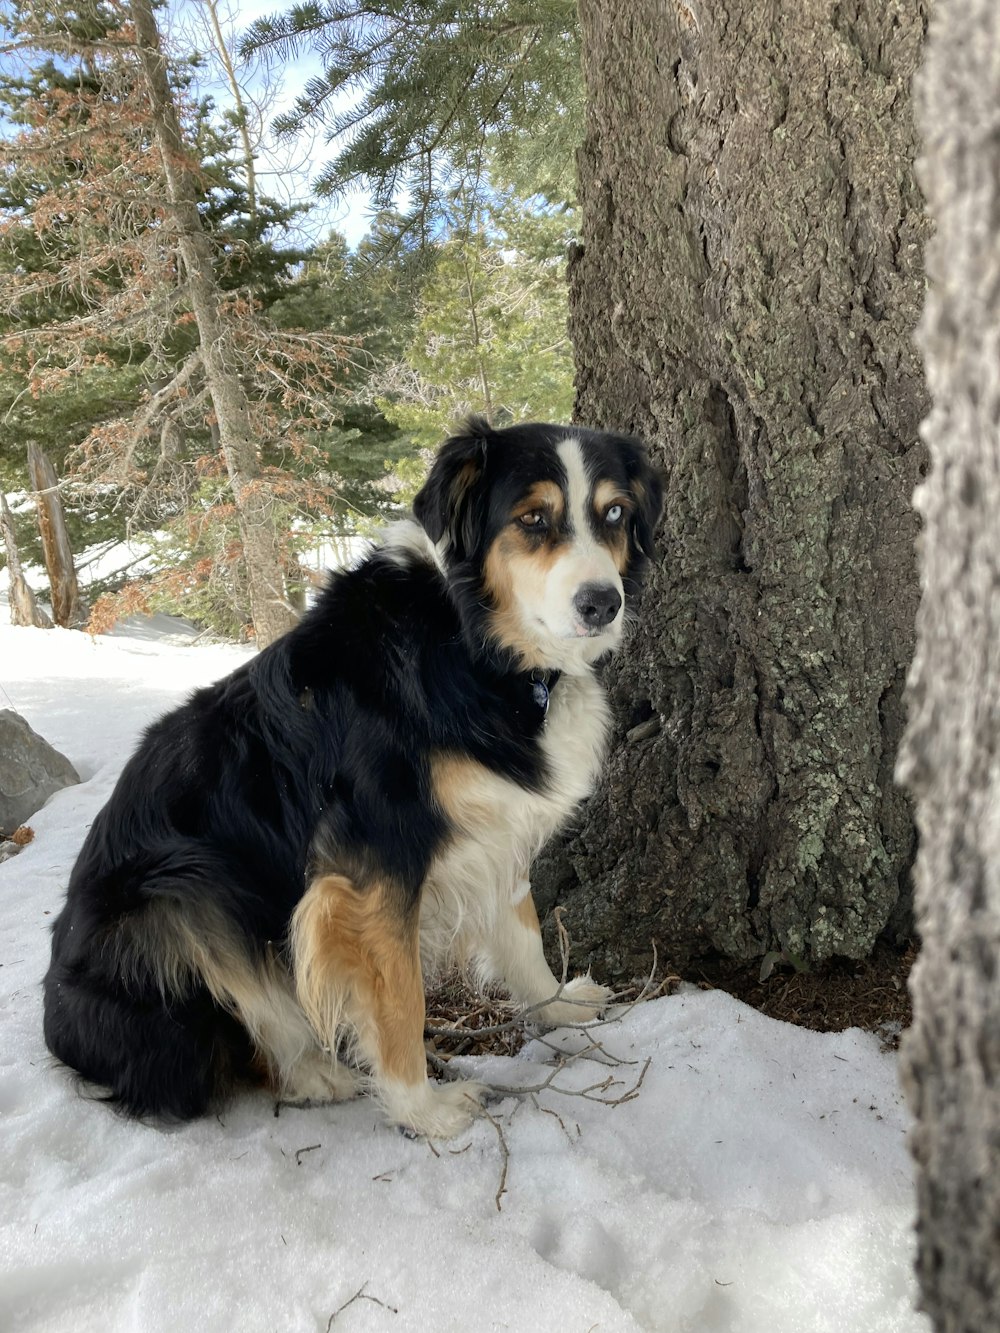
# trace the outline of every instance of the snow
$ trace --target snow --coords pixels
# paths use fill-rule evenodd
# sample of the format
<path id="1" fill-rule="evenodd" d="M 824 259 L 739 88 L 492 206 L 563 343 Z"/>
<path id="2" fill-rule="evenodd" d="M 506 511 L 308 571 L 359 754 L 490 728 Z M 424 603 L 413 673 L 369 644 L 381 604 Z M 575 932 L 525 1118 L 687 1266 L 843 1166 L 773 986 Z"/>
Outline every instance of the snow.
<path id="1" fill-rule="evenodd" d="M 73 761 L 84 782 L 57 794 L 31 821 L 36 840 L 0 868 L 0 1327 L 7 1331 L 142 1333 L 179 1329 L 285 1333 L 506 1330 L 561 1333 L 928 1333 L 929 1321 L 913 1312 L 912 1175 L 895 1059 L 868 1033 L 815 1034 L 765 1018 L 721 992 L 686 991 L 638 1006 L 598 1035 L 620 1065 L 579 1058 L 557 1076 L 559 1087 L 580 1089 L 613 1075 L 623 1091 L 650 1061 L 638 1096 L 616 1107 L 553 1092 L 500 1100 L 460 1140 L 432 1148 L 383 1126 L 369 1101 L 275 1113 L 265 1092 L 243 1094 L 220 1116 L 170 1130 L 130 1123 L 83 1097 L 42 1045 L 40 980 L 46 967 L 50 926 L 85 829 L 107 797 L 140 729 L 188 691 L 243 662 L 250 649 L 163 641 L 154 630 L 111 638 L 0 626 L 0 707 L 13 707 Z M 535 1085 L 551 1073 L 552 1046 L 534 1041 L 518 1057 L 465 1060 L 464 1071 L 503 1086 Z M 496 1204 L 503 1162 L 498 1129 L 509 1150 L 505 1192 Z M 579 1043 L 579 1034 L 566 1031 L 553 1044 Z"/>

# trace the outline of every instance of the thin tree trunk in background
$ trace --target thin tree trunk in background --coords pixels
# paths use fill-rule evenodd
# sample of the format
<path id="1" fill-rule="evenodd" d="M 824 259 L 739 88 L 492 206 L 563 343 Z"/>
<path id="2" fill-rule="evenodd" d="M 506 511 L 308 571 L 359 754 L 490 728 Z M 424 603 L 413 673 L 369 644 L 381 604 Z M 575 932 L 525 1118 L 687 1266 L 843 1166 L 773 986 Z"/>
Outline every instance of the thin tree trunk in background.
<path id="1" fill-rule="evenodd" d="M 235 119 L 242 146 L 247 188 L 248 211 L 251 224 L 256 223 L 257 205 L 256 175 L 253 148 L 250 138 L 248 114 L 241 86 L 235 71 L 222 28 L 215 0 L 205 0 L 217 52 L 225 72 L 236 110 Z"/>
<path id="2" fill-rule="evenodd" d="M 52 623 L 47 614 L 38 606 L 34 593 L 25 579 L 20 561 L 13 519 L 5 494 L 0 491 L 0 533 L 5 549 L 9 579 L 10 619 L 12 625 L 22 627 L 52 628 Z"/>
<path id="3" fill-rule="evenodd" d="M 911 978 L 915 1017 L 903 1047 L 905 1081 L 917 1124 L 911 1140 L 918 1167 L 918 1270 L 925 1307 L 938 1333 L 992 1333 L 1000 1328 L 1000 688 L 1000 140 L 1000 9 L 995 0 L 937 0 L 918 90 L 919 123 L 925 145 L 920 174 L 936 230 L 927 252 L 929 287 L 920 338 L 934 407 L 922 428 L 932 460 L 931 474 L 917 495 L 925 523 L 921 547 L 924 595 L 918 620 L 918 647 L 908 695 L 909 721 L 899 771 L 916 799 L 920 844 L 916 873 L 921 952 Z"/>
<path id="4" fill-rule="evenodd" d="M 51 461 L 42 449 L 29 443 L 27 454 L 29 473 L 37 509 L 38 523 L 50 585 L 50 597 L 53 615 L 56 624 L 63 627 L 74 627 L 78 621 L 78 587 L 73 558 L 56 471 Z"/>
<path id="5" fill-rule="evenodd" d="M 482 351 L 475 293 L 469 266 L 467 248 L 468 238 L 463 239 L 463 265 L 466 282 L 466 290 L 474 348 L 480 375 L 480 383 L 483 395 L 484 415 L 488 422 L 494 423 L 494 413 L 490 386 Z"/>
<path id="6" fill-rule="evenodd" d="M 908 799 L 892 782 L 918 595 L 910 498 L 925 456 L 917 435 L 927 396 L 912 336 L 923 294 L 922 251 L 927 226 L 912 167 L 916 144 L 908 92 L 925 34 L 925 0 L 870 5 L 860 0 L 721 0 L 711 4 L 581 0 L 581 24 L 589 117 L 579 161 L 584 243 L 570 262 L 571 326 L 577 369 L 577 419 L 645 436 L 666 476 L 667 500 L 658 556 L 633 637 L 608 673 L 617 722 L 606 779 L 569 843 L 545 856 L 533 875 L 541 906 L 566 902 L 575 942 L 604 975 L 628 977 L 646 969 L 652 938 L 674 962 L 715 951 L 746 959 L 777 950 L 806 961 L 866 956 L 883 930 L 905 930 L 914 832 Z"/>
<path id="7" fill-rule="evenodd" d="M 173 222 L 199 338 L 200 351 L 219 432 L 219 438 L 238 517 L 247 570 L 252 617 L 257 642 L 263 647 L 295 624 L 296 618 L 287 601 L 281 555 L 272 512 L 272 499 L 261 479 L 250 406 L 238 372 L 238 360 L 221 306 L 210 241 L 204 231 L 197 206 L 197 190 L 190 169 L 150 0 L 132 0 L 131 6 L 138 42 L 138 49 L 148 92 L 153 129 L 161 155 Z"/>

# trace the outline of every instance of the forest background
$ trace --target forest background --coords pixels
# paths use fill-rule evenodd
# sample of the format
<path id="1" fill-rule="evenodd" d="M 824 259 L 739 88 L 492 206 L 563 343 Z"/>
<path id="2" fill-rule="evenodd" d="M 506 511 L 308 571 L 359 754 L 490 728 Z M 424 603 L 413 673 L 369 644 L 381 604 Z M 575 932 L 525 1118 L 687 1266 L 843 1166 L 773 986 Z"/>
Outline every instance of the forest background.
<path id="1" fill-rule="evenodd" d="M 277 617 L 255 625 L 252 584 L 255 551 L 223 436 L 223 420 L 179 243 L 179 200 L 168 184 L 157 117 L 134 40 L 136 6 L 40 4 L 15 0 L 0 13 L 6 39 L 0 74 L 0 489 L 10 496 L 9 532 L 23 562 L 64 580 L 42 544 L 49 517 L 28 458 L 52 463 L 79 585 L 62 606 L 40 579 L 60 623 L 103 628 L 134 609 L 174 611 L 226 636 L 273 637 L 300 610 L 311 573 L 299 560 L 308 551 L 330 559 L 404 509 L 449 425 L 474 410 L 495 422 L 567 418 L 572 408 L 572 362 L 567 330 L 566 252 L 577 228 L 572 144 L 579 138 L 582 96 L 575 14 L 564 4 L 530 24 L 511 24 L 509 14 L 474 42 L 429 7 L 307 6 L 271 19 L 209 0 L 150 8 L 199 227 L 206 240 L 229 366 L 246 396 L 252 445 L 241 475 L 265 498 L 255 518 L 275 547 L 278 572 L 266 571 Z M 132 554 L 102 578 L 87 578 L 88 569 L 127 540 Z"/>

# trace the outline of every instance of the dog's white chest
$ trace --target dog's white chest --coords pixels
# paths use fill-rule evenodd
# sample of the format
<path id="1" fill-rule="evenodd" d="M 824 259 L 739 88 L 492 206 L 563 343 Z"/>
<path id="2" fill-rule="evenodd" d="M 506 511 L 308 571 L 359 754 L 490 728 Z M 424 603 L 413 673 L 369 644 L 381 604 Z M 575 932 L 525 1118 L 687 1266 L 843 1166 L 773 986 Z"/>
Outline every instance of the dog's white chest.
<path id="1" fill-rule="evenodd" d="M 543 841 L 561 825 L 579 802 L 592 792 L 605 754 L 610 712 L 605 692 L 590 673 L 582 677 L 562 677 L 552 692 L 541 744 L 551 775 L 546 789 L 547 817 L 554 821 L 543 837 Z M 539 811 L 541 821 L 545 823 L 546 815 Z"/>
<path id="2" fill-rule="evenodd" d="M 433 764 L 434 792 L 454 831 L 428 874 L 421 914 L 421 934 L 426 956 L 436 957 L 454 950 L 462 936 L 480 934 L 499 909 L 508 907 L 518 894 L 518 882 L 528 878 L 531 862 L 547 840 L 564 824 L 575 808 L 594 789 L 605 750 L 609 719 L 608 702 L 598 682 L 590 676 L 561 678 L 553 690 L 541 741 L 547 772 L 541 790 L 531 790 L 464 757 L 442 756 Z"/>

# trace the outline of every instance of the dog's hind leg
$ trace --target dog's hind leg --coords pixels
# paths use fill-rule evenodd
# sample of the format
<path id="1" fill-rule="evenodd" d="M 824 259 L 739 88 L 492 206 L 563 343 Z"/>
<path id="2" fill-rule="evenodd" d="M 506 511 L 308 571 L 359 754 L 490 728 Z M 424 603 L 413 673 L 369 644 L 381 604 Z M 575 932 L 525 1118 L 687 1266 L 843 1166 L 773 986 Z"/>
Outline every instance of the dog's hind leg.
<path id="1" fill-rule="evenodd" d="M 362 1092 L 363 1081 L 358 1074 L 341 1063 L 333 1052 L 320 1046 L 313 1028 L 295 997 L 290 978 L 283 967 L 275 963 L 258 971 L 253 984 L 241 987 L 239 997 L 233 1001 L 233 1007 L 252 1037 L 256 1049 L 266 1063 L 271 1085 L 281 1101 L 291 1103 L 316 1103 L 346 1101 Z"/>
<path id="2" fill-rule="evenodd" d="M 205 985 L 219 1006 L 239 1020 L 252 1043 L 259 1064 L 266 1066 L 269 1082 L 280 1100 L 294 1103 L 343 1101 L 359 1094 L 360 1078 L 339 1062 L 333 1052 L 320 1048 L 313 1028 L 296 999 L 289 969 L 269 945 L 266 954 L 254 956 L 222 919 L 203 911 L 199 920 L 192 915 L 175 914 L 170 935 L 172 955 L 178 959 L 178 970 L 185 969 Z"/>
<path id="3" fill-rule="evenodd" d="M 461 1132 L 477 1114 L 483 1089 L 466 1081 L 436 1085 L 427 1080 L 423 1035 L 425 1006 L 419 956 L 418 912 L 390 882 L 358 889 L 344 876 L 329 873 L 314 880 L 296 909 L 292 930 L 293 968 L 298 999 L 323 1044 L 333 1051 L 344 1028 L 352 1034 L 358 1053 L 371 1070 L 371 1087 L 392 1122 L 431 1138 L 447 1138 Z"/>

